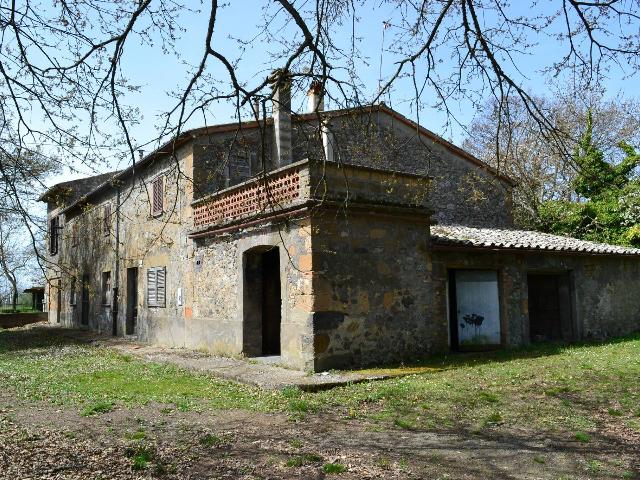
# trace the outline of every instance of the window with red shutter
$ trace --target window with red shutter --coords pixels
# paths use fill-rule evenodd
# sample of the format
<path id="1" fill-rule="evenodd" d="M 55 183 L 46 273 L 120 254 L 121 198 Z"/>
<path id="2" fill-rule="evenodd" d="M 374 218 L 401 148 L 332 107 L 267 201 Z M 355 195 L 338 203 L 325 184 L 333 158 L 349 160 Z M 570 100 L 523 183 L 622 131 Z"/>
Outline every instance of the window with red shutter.
<path id="1" fill-rule="evenodd" d="M 153 182 L 152 187 L 152 215 L 156 216 L 163 213 L 164 201 L 164 193 L 163 188 L 164 184 L 162 176 L 158 176 Z"/>

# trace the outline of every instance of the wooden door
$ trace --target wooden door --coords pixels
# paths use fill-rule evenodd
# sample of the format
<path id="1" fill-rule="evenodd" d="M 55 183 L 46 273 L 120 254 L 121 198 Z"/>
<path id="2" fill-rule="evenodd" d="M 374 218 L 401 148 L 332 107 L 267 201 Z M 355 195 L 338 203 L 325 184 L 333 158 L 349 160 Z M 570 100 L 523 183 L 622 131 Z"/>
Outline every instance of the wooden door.
<path id="1" fill-rule="evenodd" d="M 529 320 L 530 339 L 532 342 L 539 341 L 553 341 L 562 339 L 562 332 L 563 316 L 561 307 L 560 292 L 560 275 L 538 274 L 530 274 L 527 276 L 528 286 L 528 298 Z"/>
<path id="2" fill-rule="evenodd" d="M 138 268 L 127 268 L 127 292 L 126 331 L 126 335 L 132 335 L 136 333 L 138 312 Z"/>

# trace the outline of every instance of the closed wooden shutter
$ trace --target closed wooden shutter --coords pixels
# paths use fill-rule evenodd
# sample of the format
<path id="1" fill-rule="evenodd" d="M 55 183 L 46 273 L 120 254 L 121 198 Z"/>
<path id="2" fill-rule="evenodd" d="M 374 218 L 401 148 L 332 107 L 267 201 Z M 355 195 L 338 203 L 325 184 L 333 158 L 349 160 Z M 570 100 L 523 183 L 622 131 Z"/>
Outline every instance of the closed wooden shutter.
<path id="1" fill-rule="evenodd" d="M 166 303 L 166 267 L 152 267 L 147 270 L 147 305 L 150 307 L 165 307 Z"/>
<path id="2" fill-rule="evenodd" d="M 154 180 L 152 186 L 152 215 L 159 215 L 163 213 L 164 195 L 163 187 L 164 185 L 163 177 L 160 176 Z"/>
<path id="3" fill-rule="evenodd" d="M 156 293 L 157 297 L 156 302 L 156 306 L 161 307 L 165 307 L 166 297 L 166 271 L 165 267 L 156 267 Z"/>
<path id="4" fill-rule="evenodd" d="M 59 217 L 54 217 L 50 223 L 50 246 L 49 244 L 50 250 L 50 255 L 54 255 L 58 253 L 58 249 L 59 225 Z"/>
<path id="5" fill-rule="evenodd" d="M 157 299 L 156 290 L 156 268 L 149 268 L 147 271 L 147 305 L 150 307 L 156 306 L 156 297 Z"/>

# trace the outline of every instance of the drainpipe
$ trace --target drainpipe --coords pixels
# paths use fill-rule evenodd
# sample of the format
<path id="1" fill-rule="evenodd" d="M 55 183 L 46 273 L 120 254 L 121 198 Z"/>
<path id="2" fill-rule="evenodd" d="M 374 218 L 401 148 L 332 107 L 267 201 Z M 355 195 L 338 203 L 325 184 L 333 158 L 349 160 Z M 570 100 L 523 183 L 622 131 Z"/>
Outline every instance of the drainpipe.
<path id="1" fill-rule="evenodd" d="M 120 216 L 120 209 L 121 191 L 119 186 L 117 187 L 116 206 L 115 213 L 116 211 L 115 242 L 115 265 L 114 280 L 112 292 L 112 332 L 113 336 L 117 336 L 118 332 L 118 311 L 119 299 L 118 299 L 120 272 L 120 256 L 119 252 L 120 246 L 119 242 Z"/>

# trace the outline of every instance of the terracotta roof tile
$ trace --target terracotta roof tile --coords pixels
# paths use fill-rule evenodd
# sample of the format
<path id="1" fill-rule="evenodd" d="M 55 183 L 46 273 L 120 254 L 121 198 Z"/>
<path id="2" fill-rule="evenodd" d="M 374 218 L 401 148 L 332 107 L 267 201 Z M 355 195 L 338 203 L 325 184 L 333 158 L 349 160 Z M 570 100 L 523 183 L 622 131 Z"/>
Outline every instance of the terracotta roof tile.
<path id="1" fill-rule="evenodd" d="M 523 230 L 494 228 L 482 228 L 453 225 L 433 225 L 431 229 L 431 240 L 435 245 L 446 246 L 478 248 L 534 250 L 545 251 L 613 255 L 640 255 L 640 249 L 581 240 L 575 238 L 549 234 L 540 232 Z"/>

